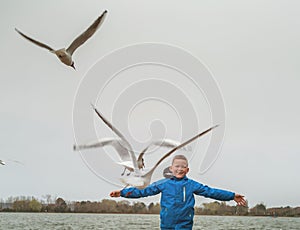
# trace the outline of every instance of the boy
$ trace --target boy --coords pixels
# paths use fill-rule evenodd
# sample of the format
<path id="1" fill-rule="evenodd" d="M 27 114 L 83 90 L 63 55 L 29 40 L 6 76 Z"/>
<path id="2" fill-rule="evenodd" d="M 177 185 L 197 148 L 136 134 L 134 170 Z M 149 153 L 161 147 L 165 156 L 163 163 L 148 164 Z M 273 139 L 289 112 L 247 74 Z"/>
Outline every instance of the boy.
<path id="1" fill-rule="evenodd" d="M 192 229 L 193 225 L 194 209 L 195 200 L 194 199 L 194 194 L 222 201 L 234 200 L 239 205 L 245 206 L 246 202 L 244 196 L 223 190 L 211 188 L 202 184 L 187 178 L 186 175 L 189 171 L 187 158 L 182 155 L 177 155 L 173 158 L 170 170 L 173 175 L 171 178 L 162 180 L 158 182 L 156 182 L 141 190 L 134 187 L 116 191 L 110 193 L 110 197 L 116 197 L 137 198 L 155 195 L 162 192 L 160 206 L 161 204 L 160 218 L 161 222 L 160 225 L 161 229 Z"/>

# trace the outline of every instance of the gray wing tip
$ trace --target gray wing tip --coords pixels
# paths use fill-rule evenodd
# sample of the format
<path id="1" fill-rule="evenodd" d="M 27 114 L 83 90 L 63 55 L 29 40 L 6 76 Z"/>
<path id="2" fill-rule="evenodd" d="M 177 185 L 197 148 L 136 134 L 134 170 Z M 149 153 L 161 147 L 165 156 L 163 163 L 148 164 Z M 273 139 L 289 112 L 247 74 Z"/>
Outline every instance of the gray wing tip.
<path id="1" fill-rule="evenodd" d="M 21 33 L 21 31 L 15 27 L 16 28 L 14 28 L 16 32 Z"/>
<path id="2" fill-rule="evenodd" d="M 96 108 L 94 104 L 92 103 L 90 103 L 93 109 L 96 110 Z"/>
<path id="3" fill-rule="evenodd" d="M 218 124 L 216 125 L 215 125 L 211 128 L 213 129 L 218 127 L 222 124 Z"/>

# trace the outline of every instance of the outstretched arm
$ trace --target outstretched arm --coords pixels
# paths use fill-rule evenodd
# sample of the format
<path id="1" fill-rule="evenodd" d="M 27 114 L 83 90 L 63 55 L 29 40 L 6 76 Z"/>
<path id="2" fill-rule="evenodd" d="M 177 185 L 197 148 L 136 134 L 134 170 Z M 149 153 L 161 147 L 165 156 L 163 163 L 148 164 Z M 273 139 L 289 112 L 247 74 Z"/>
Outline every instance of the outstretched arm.
<path id="1" fill-rule="evenodd" d="M 161 191 L 158 185 L 157 186 L 157 182 L 155 182 L 143 189 L 139 189 L 134 187 L 126 188 L 125 188 L 121 190 L 112 191 L 110 194 L 111 197 L 118 197 L 133 198 L 137 198 L 151 196 L 155 195 L 161 192 Z"/>
<path id="2" fill-rule="evenodd" d="M 238 204 L 236 205 L 246 206 L 247 204 L 246 200 L 245 200 L 243 195 L 237 194 L 235 194 L 234 199 L 234 201 Z"/>

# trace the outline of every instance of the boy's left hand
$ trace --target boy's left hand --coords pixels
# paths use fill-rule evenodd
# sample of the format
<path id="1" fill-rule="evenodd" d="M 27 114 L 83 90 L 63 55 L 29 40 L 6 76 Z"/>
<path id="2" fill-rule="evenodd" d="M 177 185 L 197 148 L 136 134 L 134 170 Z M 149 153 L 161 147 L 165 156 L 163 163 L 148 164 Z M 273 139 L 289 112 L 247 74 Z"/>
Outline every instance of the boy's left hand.
<path id="1" fill-rule="evenodd" d="M 245 200 L 243 195 L 237 194 L 235 194 L 234 199 L 234 201 L 238 204 L 236 205 L 246 206 L 247 204 L 246 200 Z"/>
<path id="2" fill-rule="evenodd" d="M 112 191 L 110 194 L 111 197 L 120 197 L 121 192 L 119 191 L 121 190 L 116 190 L 118 191 Z"/>

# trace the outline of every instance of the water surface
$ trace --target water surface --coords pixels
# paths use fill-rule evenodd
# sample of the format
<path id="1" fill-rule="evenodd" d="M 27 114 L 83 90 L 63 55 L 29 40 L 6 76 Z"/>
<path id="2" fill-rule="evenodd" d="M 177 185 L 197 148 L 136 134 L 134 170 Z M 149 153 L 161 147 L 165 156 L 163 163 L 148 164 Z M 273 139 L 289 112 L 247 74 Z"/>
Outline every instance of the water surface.
<path id="1" fill-rule="evenodd" d="M 159 215 L 122 214 L 77 214 L 43 213 L 0 213 L 0 230 L 6 230 L 10 229 L 19 230 L 82 230 L 105 229 L 128 229 L 133 230 L 148 229 L 159 229 Z M 280 217 L 276 218 L 268 217 L 244 217 L 222 216 L 195 216 L 194 221 L 194 229 L 209 230 L 253 230 L 257 229 L 268 230 L 300 230 L 300 218 L 290 218 Z"/>

